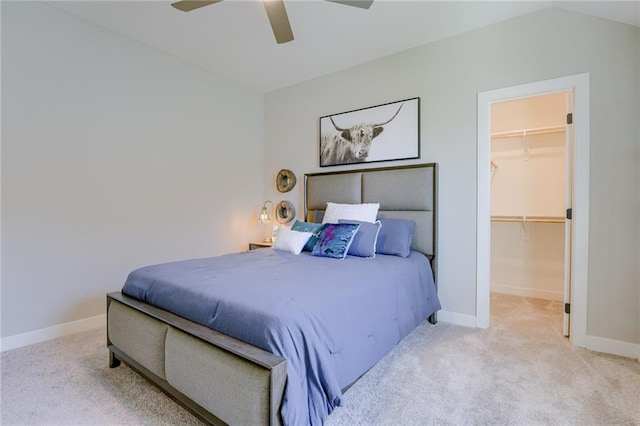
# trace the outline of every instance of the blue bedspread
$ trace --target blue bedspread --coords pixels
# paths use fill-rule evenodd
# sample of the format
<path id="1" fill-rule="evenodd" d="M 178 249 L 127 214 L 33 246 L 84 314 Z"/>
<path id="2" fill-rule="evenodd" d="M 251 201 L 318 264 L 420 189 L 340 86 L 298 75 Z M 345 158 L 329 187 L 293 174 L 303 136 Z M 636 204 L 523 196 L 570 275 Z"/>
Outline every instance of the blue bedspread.
<path id="1" fill-rule="evenodd" d="M 407 258 L 379 255 L 374 260 L 348 256 L 345 260 L 314 257 L 305 252 L 298 256 L 269 248 L 211 258 L 190 260 L 144 267 L 131 272 L 123 288 L 123 293 L 281 356 L 287 360 L 287 380 L 281 414 L 285 425 L 320 425 L 341 401 L 341 389 L 350 384 L 371 367 L 407 334 L 434 312 L 440 309 L 428 260 L 421 254 L 414 252 Z"/>

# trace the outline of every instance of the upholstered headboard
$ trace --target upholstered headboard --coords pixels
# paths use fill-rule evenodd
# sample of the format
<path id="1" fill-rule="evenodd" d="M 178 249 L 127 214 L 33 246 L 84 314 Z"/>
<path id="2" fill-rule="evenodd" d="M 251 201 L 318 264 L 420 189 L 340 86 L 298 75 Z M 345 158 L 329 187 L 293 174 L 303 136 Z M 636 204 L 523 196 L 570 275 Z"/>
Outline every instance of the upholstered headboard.
<path id="1" fill-rule="evenodd" d="M 436 235 L 437 227 L 437 163 L 382 168 L 376 168 L 305 174 L 305 216 L 308 221 L 314 221 L 318 212 L 324 212 L 327 202 L 354 204 L 361 203 L 380 203 L 378 218 L 412 219 L 416 224 L 412 245 L 412 249 L 428 256 L 432 259 L 436 257 L 437 243 Z"/>

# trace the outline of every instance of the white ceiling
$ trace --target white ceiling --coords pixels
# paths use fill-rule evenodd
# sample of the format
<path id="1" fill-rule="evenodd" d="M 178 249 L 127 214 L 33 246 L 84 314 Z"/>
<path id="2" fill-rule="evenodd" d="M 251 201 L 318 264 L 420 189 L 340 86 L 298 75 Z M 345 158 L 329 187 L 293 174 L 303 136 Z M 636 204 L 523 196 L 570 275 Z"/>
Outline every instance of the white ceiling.
<path id="1" fill-rule="evenodd" d="M 173 9 L 168 1 L 50 1 L 52 5 L 79 17 L 169 53 L 253 89 L 266 92 L 320 76 L 427 43 L 549 7 L 557 7 L 640 26 L 640 1 L 479 1 L 375 0 L 369 11 L 320 0 L 284 0 L 295 37 L 293 42 L 277 45 L 261 0 L 227 0 L 186 13 Z"/>

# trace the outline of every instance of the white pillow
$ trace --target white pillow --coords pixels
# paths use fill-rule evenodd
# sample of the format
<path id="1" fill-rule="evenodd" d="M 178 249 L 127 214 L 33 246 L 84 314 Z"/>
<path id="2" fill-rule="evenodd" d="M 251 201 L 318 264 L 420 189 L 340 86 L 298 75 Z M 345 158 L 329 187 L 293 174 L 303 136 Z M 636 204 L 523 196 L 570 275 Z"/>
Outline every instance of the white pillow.
<path id="1" fill-rule="evenodd" d="M 358 221 L 374 223 L 376 221 L 379 208 L 379 203 L 347 204 L 340 204 L 328 202 L 322 223 L 339 223 L 339 219 L 350 220 L 358 220 Z"/>
<path id="2" fill-rule="evenodd" d="M 294 231 L 287 228 L 281 228 L 272 247 L 277 250 L 286 251 L 294 254 L 299 255 L 306 243 L 313 234 L 310 232 L 306 232 Z"/>

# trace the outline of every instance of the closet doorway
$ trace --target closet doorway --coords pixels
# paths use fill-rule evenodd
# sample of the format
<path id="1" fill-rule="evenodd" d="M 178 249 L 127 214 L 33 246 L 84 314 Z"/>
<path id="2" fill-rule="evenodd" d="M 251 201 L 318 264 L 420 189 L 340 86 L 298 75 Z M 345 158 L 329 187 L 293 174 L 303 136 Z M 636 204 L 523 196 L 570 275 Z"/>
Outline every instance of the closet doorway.
<path id="1" fill-rule="evenodd" d="M 491 151 L 491 214 L 490 291 L 497 297 L 502 294 L 554 301 L 551 305 L 558 315 L 563 313 L 563 335 L 569 336 L 569 314 L 571 271 L 571 227 L 569 221 L 572 202 L 572 138 L 573 90 L 562 91 L 496 102 L 491 105 L 490 141 Z"/>
<path id="2" fill-rule="evenodd" d="M 589 263 L 589 219 L 590 119 L 590 104 L 589 73 L 583 73 L 486 91 L 478 93 L 477 140 L 477 191 L 476 218 L 477 222 L 476 247 L 476 328 L 488 328 L 490 323 L 491 212 L 491 107 L 494 103 L 568 91 L 572 93 L 574 114 L 570 131 L 574 141 L 571 154 L 573 191 L 572 219 L 564 222 L 571 226 L 571 259 L 570 294 L 564 296 L 571 299 L 569 330 L 569 340 L 574 346 L 586 347 L 590 346 L 587 334 L 587 290 L 589 283 L 588 267 Z"/>

